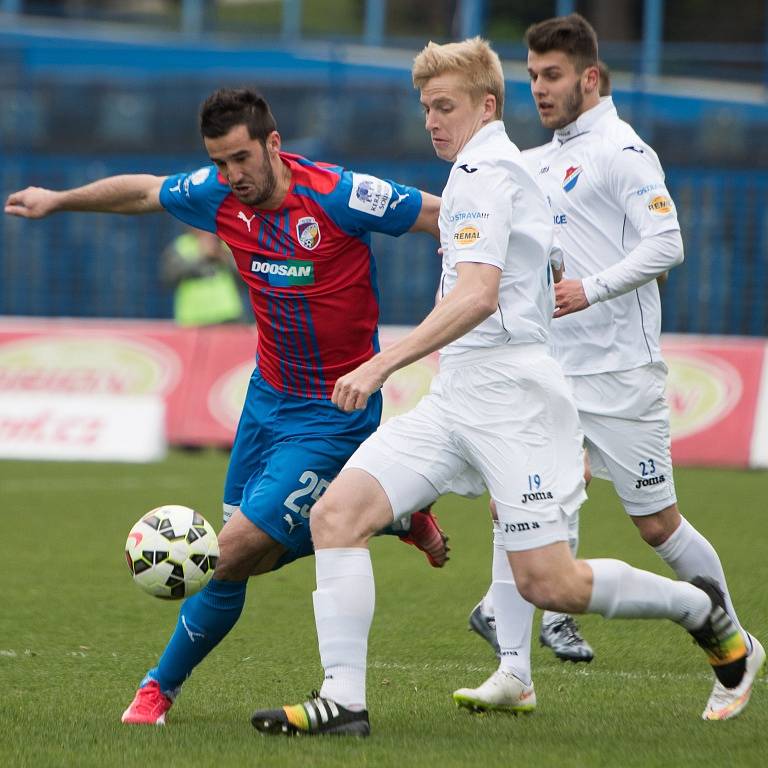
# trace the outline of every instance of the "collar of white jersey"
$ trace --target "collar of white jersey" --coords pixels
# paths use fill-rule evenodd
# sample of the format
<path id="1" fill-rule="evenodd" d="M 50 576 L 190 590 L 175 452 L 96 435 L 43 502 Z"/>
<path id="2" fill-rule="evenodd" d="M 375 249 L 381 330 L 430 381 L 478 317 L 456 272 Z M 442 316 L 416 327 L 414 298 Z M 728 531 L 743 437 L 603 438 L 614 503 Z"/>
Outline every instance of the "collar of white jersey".
<path id="1" fill-rule="evenodd" d="M 574 121 L 568 125 L 555 131 L 554 138 L 559 144 L 563 144 L 582 134 L 589 132 L 600 120 L 609 115 L 617 116 L 617 112 L 612 100 L 611 96 L 601 97 L 599 104 L 583 113 Z"/>
<path id="2" fill-rule="evenodd" d="M 459 164 L 467 152 L 477 148 L 496 135 L 506 132 L 505 125 L 502 120 L 494 120 L 484 126 L 475 133 L 472 137 L 464 146 L 457 155 L 455 163 Z"/>

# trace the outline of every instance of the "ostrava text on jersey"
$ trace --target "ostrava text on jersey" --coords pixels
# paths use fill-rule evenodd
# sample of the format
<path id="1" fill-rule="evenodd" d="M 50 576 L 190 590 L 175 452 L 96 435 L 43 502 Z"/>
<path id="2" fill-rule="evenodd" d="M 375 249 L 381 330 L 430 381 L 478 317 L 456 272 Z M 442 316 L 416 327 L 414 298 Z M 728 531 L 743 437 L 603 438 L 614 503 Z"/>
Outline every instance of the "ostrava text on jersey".
<path id="1" fill-rule="evenodd" d="M 185 174 L 170 176 L 163 184 L 160 201 L 171 214 L 190 225 L 216 233 L 231 249 L 240 273 L 247 284 L 258 328 L 258 367 L 264 379 L 277 390 L 300 397 L 329 399 L 337 378 L 355 368 L 378 351 L 377 324 L 379 307 L 375 265 L 370 248 L 370 231 L 400 236 L 412 227 L 421 209 L 421 193 L 417 189 L 281 152 L 281 160 L 291 169 L 291 187 L 279 210 L 255 209 L 240 202 L 213 165 Z"/>
<path id="2" fill-rule="evenodd" d="M 625 258 L 643 239 L 679 229 L 675 207 L 665 185 L 663 171 L 654 150 L 642 141 L 629 124 L 619 118 L 610 97 L 604 97 L 598 105 L 580 115 L 577 120 L 556 132 L 551 143 L 522 153 L 524 161 L 549 199 L 558 241 L 564 252 L 565 278 L 582 279 L 590 307 L 552 322 L 553 353 L 567 374 L 574 375 L 626 370 L 662 360 L 659 342 L 661 323 L 660 297 L 655 279 L 621 295 L 612 295 L 613 286 L 632 277 L 632 266 Z"/>

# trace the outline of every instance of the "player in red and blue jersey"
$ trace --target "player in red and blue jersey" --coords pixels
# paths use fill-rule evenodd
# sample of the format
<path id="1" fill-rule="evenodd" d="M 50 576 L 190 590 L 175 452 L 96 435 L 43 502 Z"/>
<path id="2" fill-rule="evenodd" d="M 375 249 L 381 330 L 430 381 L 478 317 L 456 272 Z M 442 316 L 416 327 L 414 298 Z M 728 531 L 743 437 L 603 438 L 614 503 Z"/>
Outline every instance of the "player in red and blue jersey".
<path id="1" fill-rule="evenodd" d="M 64 210 L 133 213 L 165 210 L 189 225 L 215 233 L 229 246 L 248 288 L 258 327 L 257 364 L 252 376 L 235 439 L 225 485 L 224 506 L 226 523 L 219 536 L 221 556 L 213 579 L 205 589 L 182 604 L 177 627 L 157 666 L 148 672 L 122 722 L 160 725 L 185 679 L 236 623 L 242 609 L 248 577 L 266 572 L 313 552 L 309 529 L 309 510 L 360 443 L 377 428 L 382 412 L 379 392 L 362 412 L 343 413 L 330 400 L 336 380 L 378 352 L 377 325 L 379 306 L 369 232 L 377 231 L 397 236 L 411 230 L 438 234 L 439 198 L 413 188 L 282 152 L 280 136 L 267 102 L 254 91 L 221 89 L 210 96 L 201 109 L 201 133 L 213 165 L 173 176 L 131 175 L 111 177 L 65 192 L 31 187 L 8 196 L 4 212 L 33 219 Z M 419 531 L 405 539 L 424 549 L 432 565 L 442 565 L 446 558 L 444 538 L 430 515 L 421 513 L 417 520 Z"/>

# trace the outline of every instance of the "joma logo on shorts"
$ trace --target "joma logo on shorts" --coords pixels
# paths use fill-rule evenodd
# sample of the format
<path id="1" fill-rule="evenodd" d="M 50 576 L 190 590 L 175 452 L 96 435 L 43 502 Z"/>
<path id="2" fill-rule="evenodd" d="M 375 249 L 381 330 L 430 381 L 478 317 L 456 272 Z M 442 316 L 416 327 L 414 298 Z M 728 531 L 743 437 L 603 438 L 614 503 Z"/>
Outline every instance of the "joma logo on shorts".
<path id="1" fill-rule="evenodd" d="M 530 501 L 538 501 L 542 500 L 553 499 L 552 493 L 548 491 L 544 492 L 539 491 L 537 492 L 524 493 L 522 497 L 522 503 L 524 504 Z"/>
<path id="2" fill-rule="evenodd" d="M 540 528 L 540 524 L 534 521 L 532 522 L 504 523 L 504 532 L 508 533 L 517 532 L 523 532 Z"/>
<path id="3" fill-rule="evenodd" d="M 635 488 L 638 489 L 642 487 L 650 486 L 658 484 L 665 482 L 665 475 L 660 475 L 656 477 L 642 478 L 637 479 L 636 483 Z"/>

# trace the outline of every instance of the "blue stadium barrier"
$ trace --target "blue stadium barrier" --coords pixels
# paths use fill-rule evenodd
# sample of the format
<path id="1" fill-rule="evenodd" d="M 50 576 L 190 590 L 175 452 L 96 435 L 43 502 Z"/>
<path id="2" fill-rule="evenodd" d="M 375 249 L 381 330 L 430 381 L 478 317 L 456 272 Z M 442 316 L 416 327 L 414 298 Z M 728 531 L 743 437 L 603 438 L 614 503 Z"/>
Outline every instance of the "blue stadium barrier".
<path id="1" fill-rule="evenodd" d="M 109 174 L 140 172 L 163 174 L 196 168 L 206 162 L 196 129 L 196 108 L 204 96 L 219 85 L 258 84 L 272 104 L 287 150 L 405 182 L 439 194 L 449 167 L 434 158 L 410 81 L 407 57 L 389 56 L 379 63 L 367 53 L 324 45 L 250 49 L 164 39 L 123 41 L 0 31 L 0 88 L 4 97 L 0 118 L 0 195 L 28 185 L 62 188 L 80 185 Z M 669 187 L 677 204 L 686 247 L 686 262 L 672 273 L 663 291 L 664 331 L 768 336 L 768 141 L 768 104 L 631 91 L 615 88 L 614 97 L 619 110 L 657 150 L 667 170 Z M 182 227 L 167 215 L 128 217 L 69 213 L 34 223 L 0 216 L 0 315 L 160 318 L 171 316 L 171 293 L 159 281 L 159 254 Z M 440 268 L 434 242 L 424 235 L 394 239 L 375 236 L 384 323 L 416 323 L 431 308 Z M 505 118 L 512 137 L 522 148 L 548 141 L 531 106 L 528 83 L 508 80 Z"/>
<path id="2" fill-rule="evenodd" d="M 39 221 L 27 221 L 5 216 L 0 221 L 0 314 L 87 317 L 170 318 L 171 294 L 159 281 L 159 254 L 181 228 L 168 214 L 129 216 L 64 213 Z M 670 168 L 667 173 L 669 187 L 677 205 L 686 248 L 686 262 L 672 272 L 663 292 L 664 331 L 671 332 L 768 336 L 768 171 L 728 171 Z M 435 241 L 426 235 L 408 236 L 397 239 L 374 235 L 380 285 L 382 322 L 407 325 L 419 321 L 431 308 L 440 271 Z M 130 172 L 166 173 L 200 166 L 201 158 L 143 158 L 110 158 L 32 157 L 4 162 L 0 171 L 0 185 L 6 192 L 28 184 L 43 184 L 56 188 L 74 186 L 100 176 Z M 438 193 L 447 175 L 447 164 L 378 163 L 358 167 L 365 171 L 414 184 Z"/>

